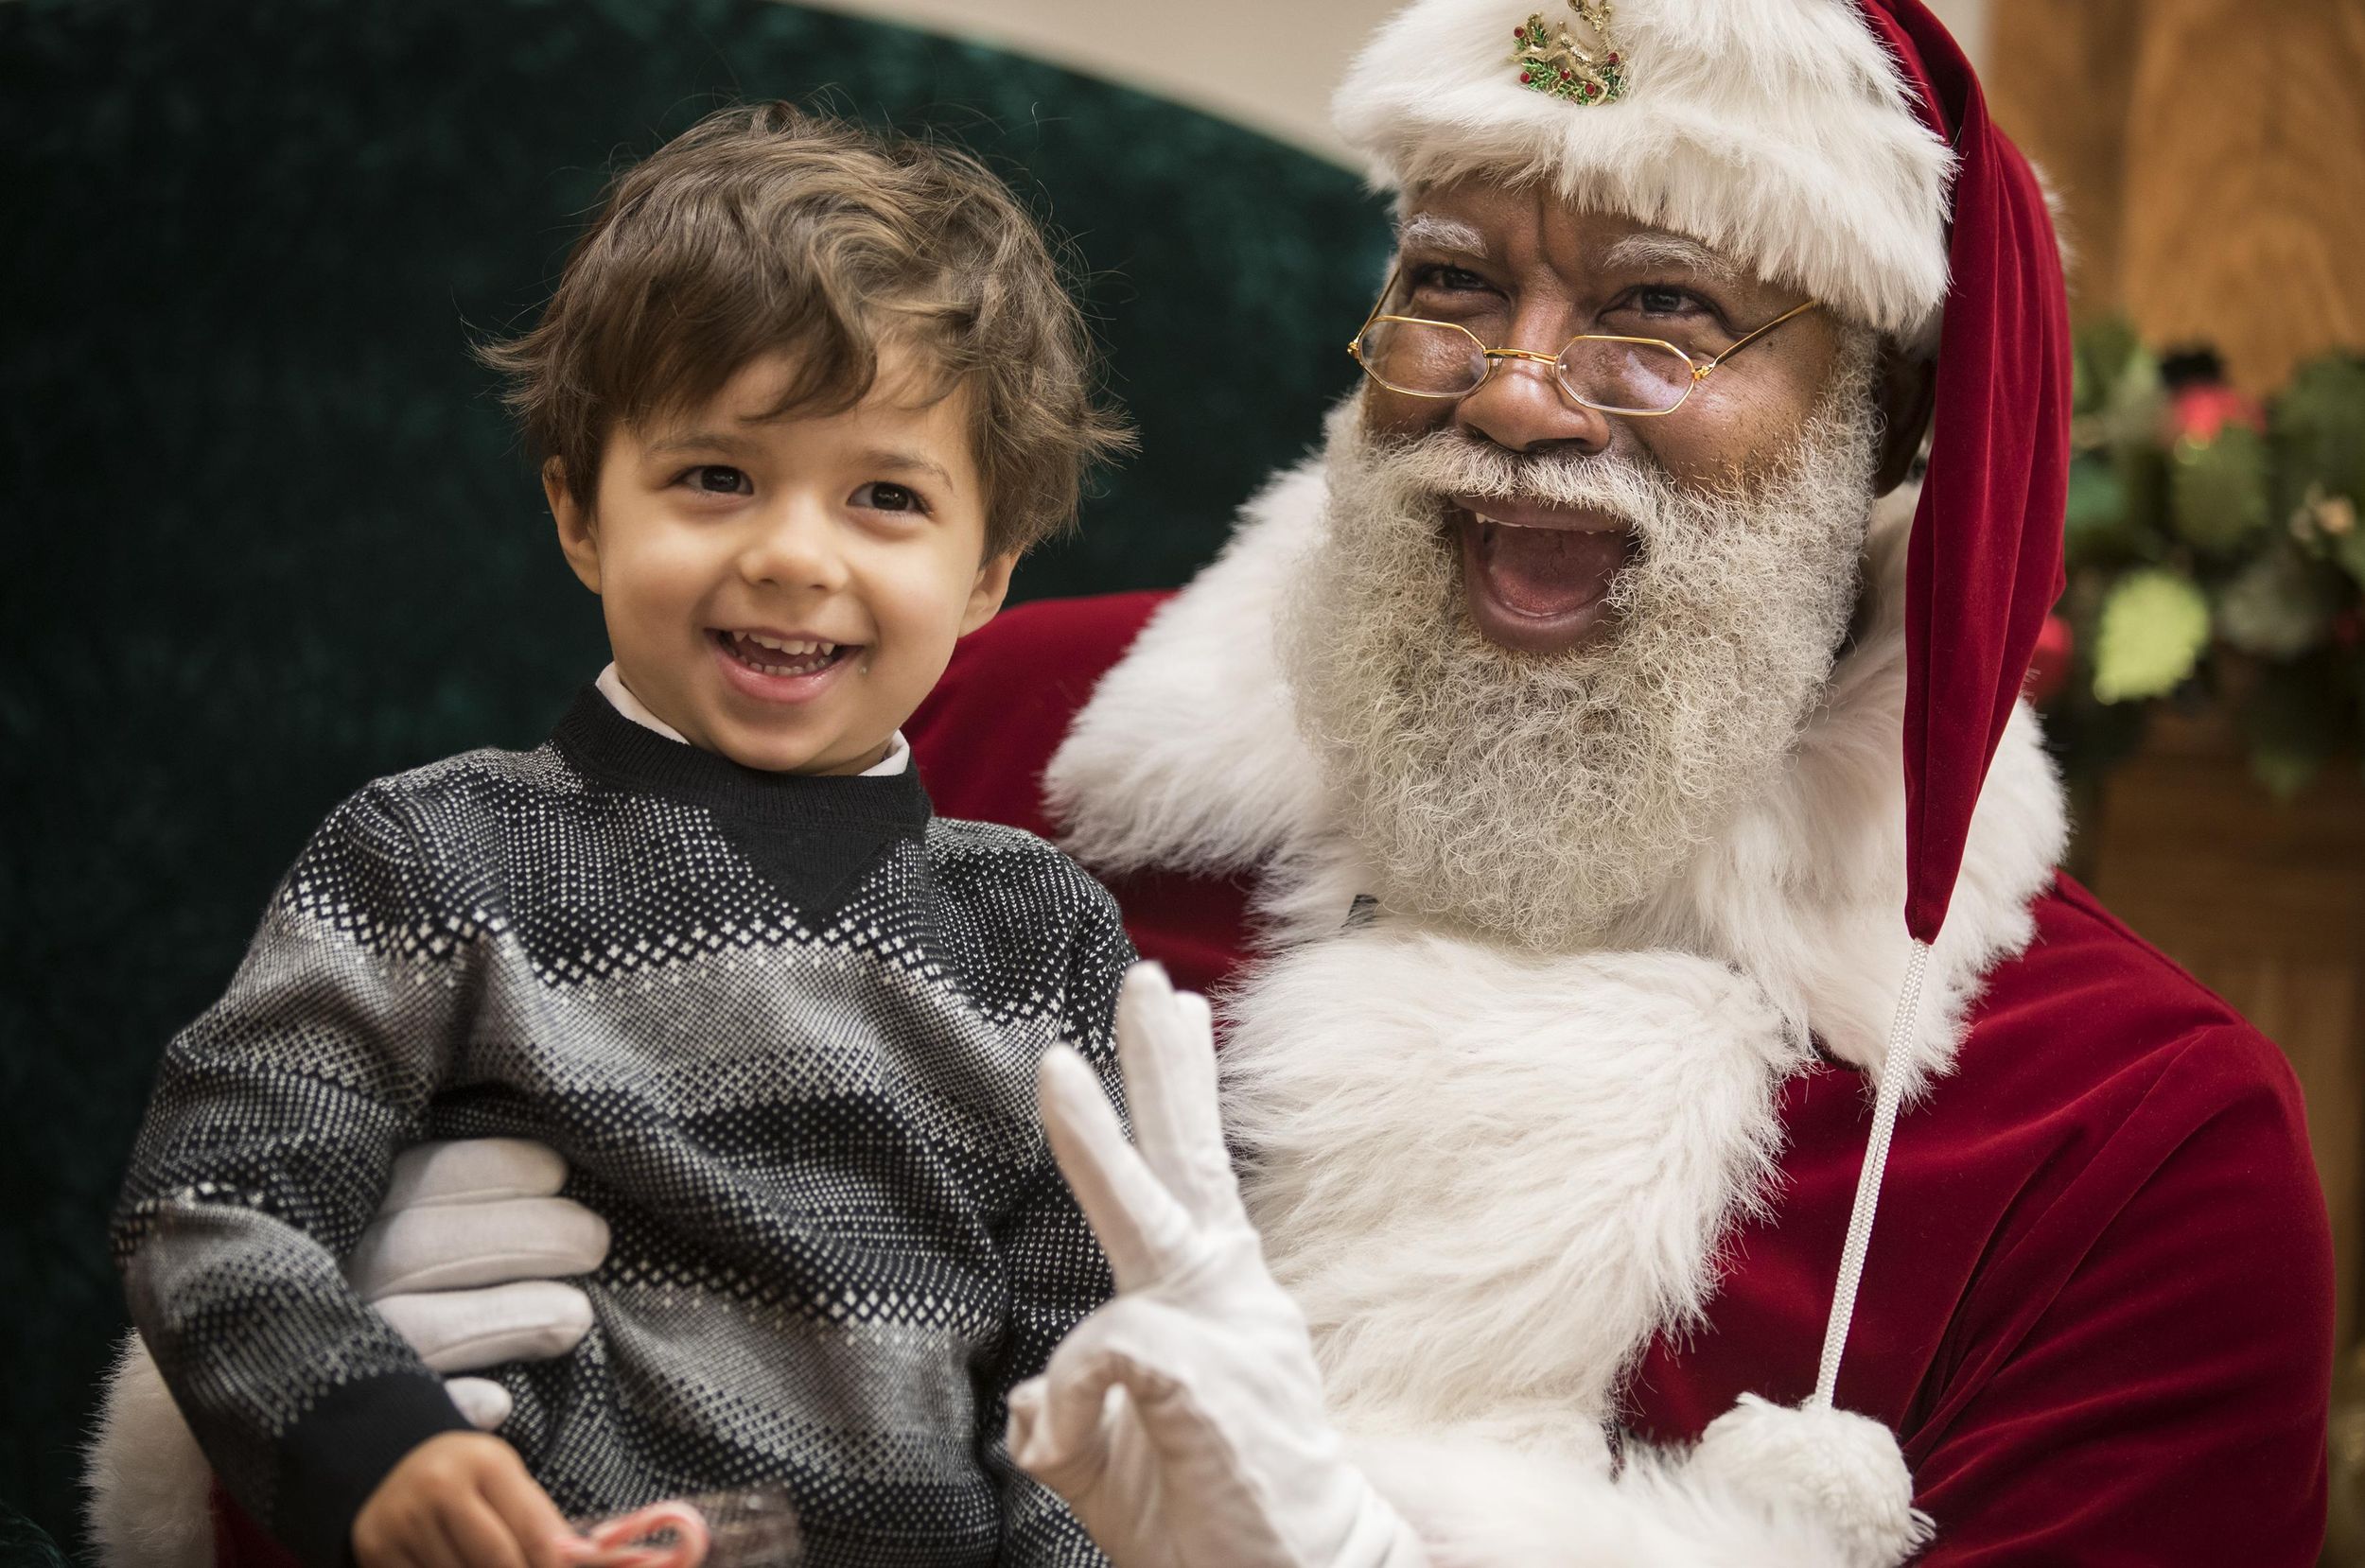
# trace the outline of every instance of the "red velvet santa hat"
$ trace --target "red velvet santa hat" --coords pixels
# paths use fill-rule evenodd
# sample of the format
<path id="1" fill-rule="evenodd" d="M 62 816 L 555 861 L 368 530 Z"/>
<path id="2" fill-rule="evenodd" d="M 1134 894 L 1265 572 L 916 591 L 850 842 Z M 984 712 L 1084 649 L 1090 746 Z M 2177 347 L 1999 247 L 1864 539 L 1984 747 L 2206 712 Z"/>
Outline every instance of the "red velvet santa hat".
<path id="1" fill-rule="evenodd" d="M 1993 124 L 1969 61 L 1921 0 L 1417 0 L 1375 35 L 1334 99 L 1334 119 L 1384 189 L 1479 173 L 1548 181 L 1573 200 L 1691 235 L 1906 345 L 1936 349 L 1936 394 L 1928 468 L 1909 542 L 1904 767 L 1907 804 L 1905 926 L 1914 945 L 1834 1298 L 1816 1396 L 1803 1413 L 1746 1403 L 1711 1425 L 1699 1456 L 1778 1487 L 1841 1499 L 1874 1559 L 1911 1548 L 1899 1492 L 1902 1465 L 1830 1406 L 1900 1094 L 1899 1051 L 1918 1022 L 1923 960 L 1945 917 L 1978 796 L 2049 607 L 2058 596 L 2072 382 L 2065 287 L 2044 193 L 2029 164 Z"/>

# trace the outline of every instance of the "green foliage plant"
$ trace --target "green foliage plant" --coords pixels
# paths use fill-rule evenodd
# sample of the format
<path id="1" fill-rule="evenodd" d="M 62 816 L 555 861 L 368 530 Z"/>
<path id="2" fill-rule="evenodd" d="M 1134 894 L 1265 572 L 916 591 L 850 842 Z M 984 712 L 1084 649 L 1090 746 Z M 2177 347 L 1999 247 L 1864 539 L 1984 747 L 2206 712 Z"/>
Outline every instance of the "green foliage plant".
<path id="1" fill-rule="evenodd" d="M 2356 758 L 2365 731 L 2365 356 L 2338 352 L 2308 362 L 2263 408 L 2205 378 L 2179 385 L 2124 321 L 2107 318 L 2081 326 L 2076 346 L 2073 457 L 2064 526 L 2070 586 L 2057 613 L 2069 622 L 2076 652 L 2070 676 L 2049 703 L 2048 726 L 2073 787 L 2088 788 L 2140 743 L 2149 718 L 2162 706 L 2229 711 L 2256 778 L 2280 799 L 2303 790 L 2325 766 Z"/>

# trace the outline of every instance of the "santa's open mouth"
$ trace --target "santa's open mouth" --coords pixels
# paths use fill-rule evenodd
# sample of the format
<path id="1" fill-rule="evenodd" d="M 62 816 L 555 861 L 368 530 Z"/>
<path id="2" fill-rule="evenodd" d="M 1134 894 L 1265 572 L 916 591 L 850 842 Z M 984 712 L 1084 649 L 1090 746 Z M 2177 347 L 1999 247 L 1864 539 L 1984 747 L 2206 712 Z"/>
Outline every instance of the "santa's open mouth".
<path id="1" fill-rule="evenodd" d="M 842 644 L 815 638 L 779 636 L 764 633 L 716 629 L 709 634 L 726 656 L 744 668 L 761 675 L 781 678 L 810 677 L 828 671 L 859 651 L 859 645 Z"/>
<path id="2" fill-rule="evenodd" d="M 1621 518 L 1591 509 L 1562 509 L 1473 497 L 1447 497 L 1445 516 L 1460 540 L 1467 601 L 1475 625 L 1490 641 L 1523 652 L 1554 653 L 1571 650 L 1604 634 L 1613 616 L 1607 599 L 1617 576 L 1632 556 L 1637 535 Z"/>

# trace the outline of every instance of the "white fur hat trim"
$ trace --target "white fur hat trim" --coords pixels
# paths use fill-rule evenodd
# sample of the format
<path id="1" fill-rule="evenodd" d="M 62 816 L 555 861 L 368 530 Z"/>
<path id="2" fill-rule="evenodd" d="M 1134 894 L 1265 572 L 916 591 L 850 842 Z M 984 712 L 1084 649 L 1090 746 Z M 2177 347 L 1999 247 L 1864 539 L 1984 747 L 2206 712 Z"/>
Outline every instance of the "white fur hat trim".
<path id="1" fill-rule="evenodd" d="M 1565 197 L 1690 235 L 1824 300 L 1848 318 L 1903 340 L 1925 336 L 1945 296 L 1951 151 L 1920 120 L 1912 90 L 1850 0 L 1616 0 L 1612 32 L 1627 88 L 1616 103 L 1576 104 L 1521 86 L 1511 40 L 1531 13 L 1564 20 L 1567 0 L 1417 0 L 1383 26 L 1355 61 L 1332 102 L 1334 122 L 1382 187 L 1412 188 L 1475 172 L 1549 182 Z"/>

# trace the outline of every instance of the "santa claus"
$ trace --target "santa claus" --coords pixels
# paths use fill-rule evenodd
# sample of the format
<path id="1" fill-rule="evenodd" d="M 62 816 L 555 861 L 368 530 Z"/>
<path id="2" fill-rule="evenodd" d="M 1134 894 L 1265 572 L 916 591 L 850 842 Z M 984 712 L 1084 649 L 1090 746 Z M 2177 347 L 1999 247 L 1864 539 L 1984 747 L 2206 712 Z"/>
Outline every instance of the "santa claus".
<path id="1" fill-rule="evenodd" d="M 2019 688 L 2058 579 L 2069 398 L 2065 296 L 2045 201 L 1955 45 L 1915 0 L 1418 0 L 1378 32 L 1338 95 L 1338 123 L 1400 200 L 1395 264 L 1352 349 L 1365 375 L 1312 459 L 1250 503 L 1224 555 L 1180 593 L 1032 604 L 972 637 L 910 735 L 940 810 L 1052 833 L 1111 881 L 1143 953 L 1219 1000 L 1222 1124 L 1202 1014 L 1148 976 L 1128 988 L 1125 1044 L 1136 1144 L 1090 1086 L 1047 1064 L 1045 1116 L 1121 1286 L 1014 1404 L 1012 1446 L 1123 1564 L 1695 1563 L 2312 1563 L 2322 1532 L 2332 1263 L 2294 1084 L 2275 1048 L 2058 874 L 2063 799 Z M 511 1191 L 499 1214 L 413 1227 L 425 1274 L 468 1250 L 497 1261 L 444 1278 L 564 1273 L 585 1262 L 498 1263 L 574 1211 Z M 482 1341 L 481 1360 L 566 1341 L 562 1312 Z M 473 1333 L 464 1293 L 428 1335 Z"/>

